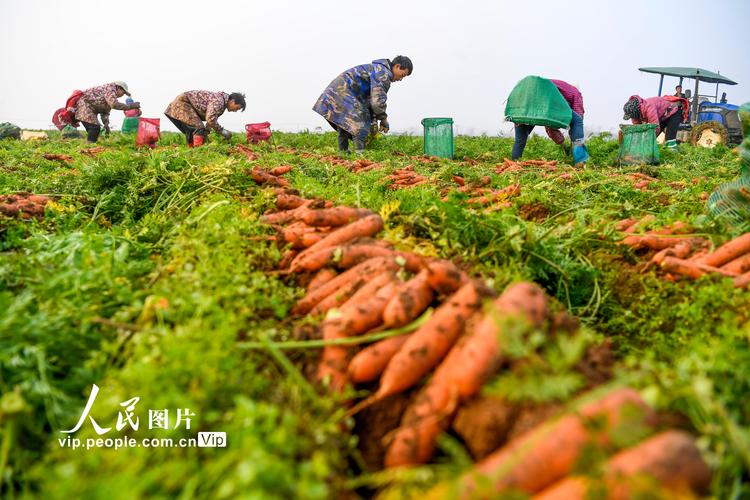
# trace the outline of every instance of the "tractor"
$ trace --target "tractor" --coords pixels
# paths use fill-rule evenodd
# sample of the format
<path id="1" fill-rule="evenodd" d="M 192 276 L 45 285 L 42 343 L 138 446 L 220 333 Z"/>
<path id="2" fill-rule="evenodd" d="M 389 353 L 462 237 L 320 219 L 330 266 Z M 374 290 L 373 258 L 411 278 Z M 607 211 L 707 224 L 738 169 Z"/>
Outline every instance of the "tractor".
<path id="1" fill-rule="evenodd" d="M 658 96 L 662 95 L 664 76 L 671 76 L 679 78 L 679 85 L 682 86 L 685 79 L 694 81 L 694 92 L 687 88 L 684 93 L 690 104 L 689 120 L 681 124 L 678 133 L 678 140 L 682 142 L 689 142 L 694 145 L 711 148 L 718 144 L 733 145 L 739 144 L 743 138 L 738 112 L 739 106 L 728 103 L 724 91 L 719 100 L 719 84 L 736 85 L 736 82 L 720 74 L 699 68 L 679 67 L 647 67 L 638 69 L 642 72 L 660 74 L 659 92 Z M 699 86 L 700 82 L 717 85 L 714 94 L 700 94 Z"/>

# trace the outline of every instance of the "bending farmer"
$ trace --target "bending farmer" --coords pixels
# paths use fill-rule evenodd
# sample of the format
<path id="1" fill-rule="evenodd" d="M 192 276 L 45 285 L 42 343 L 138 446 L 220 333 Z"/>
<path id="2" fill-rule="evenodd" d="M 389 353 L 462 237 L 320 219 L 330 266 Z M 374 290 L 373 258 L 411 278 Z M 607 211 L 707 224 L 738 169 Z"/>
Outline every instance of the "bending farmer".
<path id="1" fill-rule="evenodd" d="M 657 137 L 661 131 L 665 132 L 666 146 L 674 149 L 677 145 L 676 137 L 679 125 L 688 118 L 689 103 L 686 99 L 674 96 L 661 96 L 644 99 L 637 95 L 632 95 L 623 107 L 624 115 L 622 119 L 626 120 L 630 119 L 633 124 L 651 123 L 657 125 L 656 132 Z"/>
<path id="2" fill-rule="evenodd" d="M 583 117 L 585 113 L 582 94 L 575 86 L 561 80 L 550 79 L 572 110 L 572 118 L 569 127 L 569 131 L 572 147 L 573 159 L 575 164 L 584 163 L 588 158 L 588 153 L 585 147 Z M 529 136 L 535 125 L 516 123 L 515 128 L 515 140 L 511 155 L 513 161 L 521 158 Z M 545 129 L 548 136 L 557 144 L 561 146 L 569 152 L 564 145 L 564 137 L 561 130 L 547 126 Z"/>
<path id="3" fill-rule="evenodd" d="M 325 118 L 334 130 L 338 132 L 339 151 L 345 152 L 349 151 L 349 140 L 353 140 L 357 152 L 361 153 L 365 147 L 365 142 L 369 134 L 374 119 L 379 121 L 381 131 L 386 134 L 389 129 L 386 111 L 387 93 L 392 82 L 401 80 L 412 73 L 413 67 L 411 60 L 404 56 L 398 56 L 392 60 L 381 59 L 349 69 L 335 78 L 323 92 L 312 109 Z"/>
<path id="4" fill-rule="evenodd" d="M 124 95 L 130 96 L 127 84 L 121 80 L 114 82 L 86 89 L 76 103 L 75 112 L 75 120 L 82 123 L 87 133 L 88 142 L 97 142 L 101 129 L 97 114 L 101 116 L 101 120 L 106 134 L 110 133 L 109 116 L 111 109 L 123 110 L 140 109 L 140 102 L 135 102 L 128 104 L 122 103 L 117 100 Z"/>
<path id="5" fill-rule="evenodd" d="M 189 147 L 202 144 L 211 129 L 228 140 L 231 138 L 231 132 L 225 129 L 218 123 L 218 119 L 225 111 L 234 112 L 246 109 L 245 95 L 238 92 L 229 94 L 225 92 L 214 92 L 203 90 L 194 90 L 185 92 L 177 96 L 167 108 L 164 113 L 185 136 Z"/>

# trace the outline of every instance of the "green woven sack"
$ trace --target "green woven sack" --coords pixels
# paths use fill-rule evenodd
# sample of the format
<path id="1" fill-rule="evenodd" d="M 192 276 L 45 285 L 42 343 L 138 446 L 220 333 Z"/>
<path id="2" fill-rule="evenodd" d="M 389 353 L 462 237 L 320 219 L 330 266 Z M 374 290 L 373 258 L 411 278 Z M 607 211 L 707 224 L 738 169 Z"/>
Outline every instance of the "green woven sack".
<path id="1" fill-rule="evenodd" d="M 554 128 L 569 128 L 572 118 L 572 110 L 557 88 L 550 80 L 536 76 L 527 76 L 516 84 L 508 98 L 505 109 L 505 116 L 506 120 L 516 123 L 534 125 L 548 126 Z"/>
<path id="2" fill-rule="evenodd" d="M 0 139 L 11 138 L 16 139 L 20 139 L 21 131 L 20 127 L 8 122 L 3 122 L 5 123 L 0 123 Z"/>
<path id="3" fill-rule="evenodd" d="M 123 133 L 136 133 L 138 129 L 138 121 L 139 123 L 138 117 L 127 117 L 123 119 L 122 130 Z"/>
<path id="4" fill-rule="evenodd" d="M 741 174 L 739 179 L 719 186 L 709 197 L 707 205 L 709 210 L 714 216 L 727 219 L 734 223 L 743 224 L 750 224 L 750 103 L 745 103 L 739 110 L 744 139 L 739 148 L 741 169 Z"/>
<path id="5" fill-rule="evenodd" d="M 628 165 L 650 164 L 655 165 L 659 163 L 659 151 L 655 133 L 657 125 L 653 124 L 641 124 L 637 125 L 620 125 L 622 139 L 617 159 L 617 163 L 621 166 Z"/>

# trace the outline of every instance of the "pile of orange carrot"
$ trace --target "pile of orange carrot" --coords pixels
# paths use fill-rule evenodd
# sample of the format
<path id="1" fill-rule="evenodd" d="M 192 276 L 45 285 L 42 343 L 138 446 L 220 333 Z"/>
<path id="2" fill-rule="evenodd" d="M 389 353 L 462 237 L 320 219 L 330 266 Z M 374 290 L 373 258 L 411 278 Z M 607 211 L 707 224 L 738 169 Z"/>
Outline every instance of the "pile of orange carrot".
<path id="1" fill-rule="evenodd" d="M 653 217 L 639 220 L 628 219 L 618 222 L 615 228 L 628 234 L 621 243 L 637 250 L 646 249 L 656 251 L 644 268 L 657 267 L 666 272 L 669 279 L 683 278 L 696 279 L 708 274 L 717 274 L 733 279 L 735 287 L 746 288 L 750 282 L 750 233 L 744 234 L 709 252 L 710 242 L 707 238 L 690 236 L 691 227 L 679 221 L 661 229 L 648 231 L 640 234 L 636 234 L 643 225 L 651 221 Z"/>
<path id="2" fill-rule="evenodd" d="M 246 159 L 250 161 L 254 161 L 258 159 L 258 154 L 254 152 L 252 148 L 242 144 L 237 144 L 232 151 L 234 153 L 240 154 L 246 157 Z"/>
<path id="3" fill-rule="evenodd" d="M 63 154 L 48 153 L 44 153 L 42 156 L 44 159 L 52 161 L 61 161 L 59 162 L 69 163 L 73 161 L 73 157 Z"/>
<path id="4" fill-rule="evenodd" d="M 495 171 L 497 174 L 501 174 L 522 172 L 531 169 L 540 169 L 552 171 L 557 170 L 557 161 L 553 160 L 517 160 L 515 161 L 505 158 L 503 164 L 497 165 Z"/>
<path id="5" fill-rule="evenodd" d="M 506 492 L 519 491 L 536 498 L 550 500 L 582 500 L 605 487 L 607 492 L 605 498 L 628 499 L 643 494 L 662 494 L 658 498 L 692 498 L 707 491 L 711 480 L 711 473 L 692 436 L 682 431 L 660 430 L 654 414 L 636 391 L 628 388 L 614 389 L 600 397 L 584 396 L 584 402 L 572 410 L 550 419 L 516 438 L 478 463 L 455 483 L 441 485 L 428 494 L 426 498 L 491 498 Z M 598 480 L 581 475 L 580 464 L 587 450 L 594 446 L 600 450 L 616 451 L 603 463 L 603 475 L 594 469 L 590 470 Z M 623 444 L 614 438 L 623 434 L 639 436 L 634 429 L 653 434 L 641 442 L 633 443 L 618 451 L 617 446 Z"/>
<path id="6" fill-rule="evenodd" d="M 408 188 L 419 185 L 426 184 L 428 180 L 426 177 L 416 172 L 413 166 L 408 166 L 401 169 L 394 171 L 395 172 L 386 178 L 390 181 L 389 188 L 395 190 Z"/>
<path id="7" fill-rule="evenodd" d="M 371 211 L 303 198 L 287 189 L 276 189 L 278 211 L 262 216 L 282 233 L 290 228 L 324 232 L 316 242 L 305 240 L 291 247 L 282 265 L 285 271 L 307 281 L 307 293 L 294 305 L 293 314 L 318 316 L 323 339 L 331 341 L 409 325 L 432 305 L 433 313 L 408 333 L 388 337 L 358 350 L 353 346 L 326 344 L 316 370 L 316 378 L 329 390 L 340 391 L 358 384 L 377 384 L 374 393 L 351 409 L 351 414 L 400 393 L 415 390 L 397 428 L 388 435 L 385 467 L 409 466 L 429 462 L 436 449 L 438 436 L 447 429 L 460 406 L 478 396 L 485 383 L 502 364 L 502 340 L 508 329 L 536 329 L 549 320 L 548 296 L 534 283 L 522 282 L 509 285 L 499 297 L 484 281 L 471 278 L 450 261 L 425 258 L 409 251 L 400 251 L 377 237 L 384 225 L 382 218 Z M 512 489 L 557 498 L 587 490 L 587 480 L 574 475 L 574 467 L 587 446 L 614 447 L 612 436 L 637 426 L 654 427 L 654 414 L 633 389 L 620 389 L 582 405 L 517 437 L 478 463 L 473 471 L 452 486 L 460 497 L 479 493 L 479 484 L 490 484 L 493 494 Z M 711 478 L 690 436 L 674 431 L 667 431 L 613 456 L 604 464 L 606 485 L 630 493 L 629 475 L 651 474 L 669 490 L 685 488 L 700 492 Z"/>
<path id="8" fill-rule="evenodd" d="M 504 188 L 498 189 L 493 189 L 485 186 L 489 185 L 491 181 L 490 177 L 485 177 L 480 181 L 480 185 L 474 184 L 466 185 L 463 179 L 454 177 L 453 181 L 460 185 L 455 191 L 468 195 L 468 199 L 464 201 L 465 205 L 482 207 L 486 211 L 502 210 L 513 205 L 509 200 L 521 194 L 521 189 L 519 184 L 513 184 Z M 454 190 L 443 190 L 443 201 L 448 201 L 450 192 Z"/>
<path id="9" fill-rule="evenodd" d="M 50 197 L 42 195 L 36 195 L 24 192 L 6 195 L 0 195 L 0 215 L 10 217 L 16 217 L 24 219 L 30 219 L 34 217 L 40 218 L 44 216 L 46 205 L 52 200 Z"/>

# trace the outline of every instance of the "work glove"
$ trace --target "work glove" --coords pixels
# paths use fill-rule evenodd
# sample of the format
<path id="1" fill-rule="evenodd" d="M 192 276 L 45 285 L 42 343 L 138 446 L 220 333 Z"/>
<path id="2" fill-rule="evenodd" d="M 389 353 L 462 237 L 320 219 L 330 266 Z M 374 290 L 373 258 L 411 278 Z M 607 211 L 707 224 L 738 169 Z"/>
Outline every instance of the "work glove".
<path id="1" fill-rule="evenodd" d="M 380 131 L 384 133 L 388 133 L 389 129 L 389 124 L 387 120 L 388 119 L 381 119 L 380 122 Z"/>
<path id="2" fill-rule="evenodd" d="M 109 124 L 104 124 L 104 133 L 105 135 L 109 135 L 111 131 L 110 126 Z"/>
<path id="3" fill-rule="evenodd" d="M 128 109 L 140 109 L 140 102 L 134 102 L 128 105 Z"/>
<path id="4" fill-rule="evenodd" d="M 224 139 L 229 140 L 231 139 L 232 135 L 232 133 L 226 129 L 222 129 L 221 132 L 220 132 Z"/>

